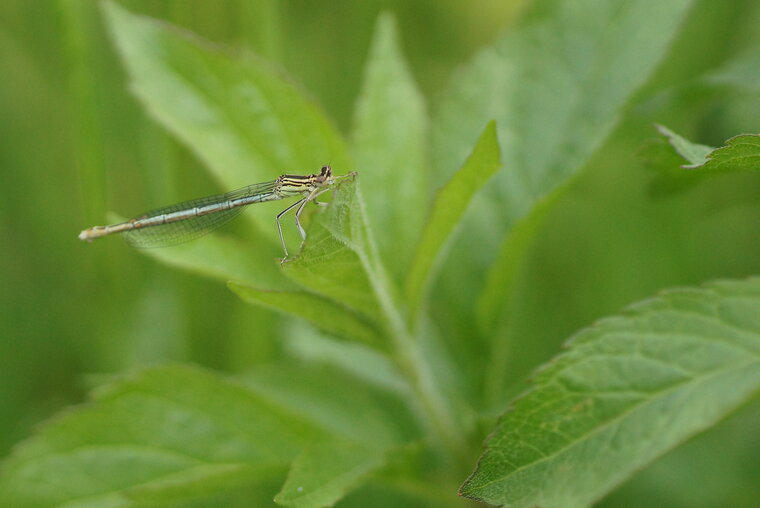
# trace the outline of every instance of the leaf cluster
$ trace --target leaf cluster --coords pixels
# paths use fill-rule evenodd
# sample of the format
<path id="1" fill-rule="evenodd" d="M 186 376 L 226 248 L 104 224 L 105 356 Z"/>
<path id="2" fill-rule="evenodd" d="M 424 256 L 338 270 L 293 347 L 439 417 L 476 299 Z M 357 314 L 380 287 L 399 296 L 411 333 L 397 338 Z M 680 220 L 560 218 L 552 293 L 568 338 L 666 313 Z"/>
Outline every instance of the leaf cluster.
<path id="1" fill-rule="evenodd" d="M 299 322 L 282 335 L 294 356 L 236 377 L 178 364 L 141 370 L 103 385 L 89 402 L 46 423 L 4 462 L 0 479 L 0 503 L 12 506 L 246 506 L 253 502 L 302 507 L 363 505 L 367 498 L 413 506 L 454 506 L 463 503 L 454 494 L 500 506 L 586 506 L 600 499 L 636 471 L 744 404 L 760 388 L 760 280 L 753 278 L 666 291 L 576 334 L 563 352 L 538 371 L 530 388 L 496 421 L 510 395 L 506 369 L 512 355 L 510 327 L 518 308 L 522 277 L 534 239 L 578 175 L 614 129 L 624 109 L 657 69 L 693 2 L 680 0 L 659 3 L 591 0 L 565 3 L 537 0 L 513 30 L 477 54 L 454 78 L 432 114 L 403 57 L 396 23 L 387 13 L 378 18 L 349 135 L 344 137 L 314 100 L 281 69 L 256 55 L 235 53 L 171 26 L 131 13 L 112 2 L 104 3 L 105 18 L 136 95 L 146 112 L 192 151 L 220 184 L 231 189 L 286 173 L 309 173 L 329 162 L 337 173 L 358 171 L 333 189 L 326 208 L 308 214 L 308 239 L 294 257 L 279 265 L 276 230 L 269 214 L 254 214 L 244 237 L 215 234 L 191 244 L 146 252 L 158 261 L 222 281 L 244 301 Z M 709 174 L 760 169 L 760 136 L 738 135 L 717 149 L 691 142 L 663 126 L 658 129 L 686 164 L 674 172 L 672 150 L 661 143 L 653 164 L 671 175 L 691 171 L 697 183 Z M 456 314 L 466 314 L 467 331 L 445 325 Z M 490 434 L 483 453 L 472 472 L 486 429 Z M 322 351 L 321 359 L 308 358 L 308 347 Z"/>

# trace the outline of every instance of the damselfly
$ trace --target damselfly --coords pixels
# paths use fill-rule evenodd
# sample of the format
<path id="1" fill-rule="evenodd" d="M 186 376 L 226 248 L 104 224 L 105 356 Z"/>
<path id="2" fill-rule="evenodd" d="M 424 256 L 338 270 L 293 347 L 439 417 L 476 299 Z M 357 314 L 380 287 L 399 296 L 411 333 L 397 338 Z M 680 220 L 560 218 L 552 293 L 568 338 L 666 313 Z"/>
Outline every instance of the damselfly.
<path id="1" fill-rule="evenodd" d="M 175 245 L 204 235 L 226 223 L 238 215 L 244 206 L 256 203 L 278 200 L 298 196 L 303 197 L 286 208 L 275 217 L 280 239 L 286 259 L 288 254 L 282 231 L 280 220 L 284 214 L 295 208 L 295 224 L 303 240 L 306 240 L 306 233 L 300 222 L 300 216 L 306 204 L 311 201 L 321 205 L 315 198 L 330 190 L 335 183 L 342 179 L 356 176 L 355 172 L 337 177 L 333 176 L 330 166 L 323 166 L 319 174 L 305 175 L 282 175 L 273 181 L 250 185 L 227 193 L 196 199 L 157 209 L 124 222 L 112 225 L 92 227 L 81 232 L 78 238 L 89 241 L 114 233 L 122 233 L 128 243 L 134 247 L 143 248 Z"/>

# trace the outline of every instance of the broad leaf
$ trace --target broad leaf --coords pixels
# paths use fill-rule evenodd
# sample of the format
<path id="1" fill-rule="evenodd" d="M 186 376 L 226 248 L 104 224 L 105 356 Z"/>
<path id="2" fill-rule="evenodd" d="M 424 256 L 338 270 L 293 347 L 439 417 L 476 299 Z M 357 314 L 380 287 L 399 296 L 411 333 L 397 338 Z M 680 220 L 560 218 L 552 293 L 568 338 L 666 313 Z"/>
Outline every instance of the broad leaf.
<path id="1" fill-rule="evenodd" d="M 409 261 L 415 241 L 418 237 L 424 215 L 419 212 L 425 209 L 429 200 L 428 123 L 425 103 L 402 56 L 395 20 L 385 13 L 378 18 L 365 72 L 363 86 L 356 106 L 352 150 L 363 185 L 368 191 L 365 197 L 369 219 L 376 233 L 381 255 L 394 274 L 401 275 Z"/>
<path id="2" fill-rule="evenodd" d="M 694 144 L 663 126 L 658 126 L 658 130 L 666 137 L 677 153 L 687 160 L 688 164 L 681 166 L 686 169 L 714 173 L 753 170 L 760 171 L 760 134 L 745 134 L 736 136 L 727 140 L 725 146 L 715 149 L 704 145 Z"/>
<path id="3" fill-rule="evenodd" d="M 663 137 L 647 143 L 641 153 L 648 168 L 653 170 L 653 178 L 650 184 L 650 192 L 655 195 L 668 194 L 686 189 L 701 181 L 706 177 L 724 172 L 752 170 L 760 170 L 760 135 L 740 135 L 728 140 L 725 146 L 718 148 L 693 143 L 665 127 L 658 124 L 657 128 Z"/>
<path id="4" fill-rule="evenodd" d="M 131 87 L 153 117 L 189 147 L 204 162 L 226 190 L 261 181 L 270 180 L 282 173 L 311 173 L 329 161 L 338 168 L 348 167 L 344 144 L 336 130 L 318 107 L 314 104 L 277 69 L 251 54 L 236 55 L 163 23 L 131 14 L 113 2 L 106 2 L 105 9 L 110 27 L 131 79 Z M 266 231 L 271 231 L 271 220 L 267 219 Z"/>
<path id="5" fill-rule="evenodd" d="M 459 72 L 440 109 L 438 128 L 435 132 L 435 153 L 438 166 L 450 171 L 456 162 L 464 159 L 483 124 L 492 119 L 497 122 L 505 167 L 514 168 L 500 179 L 503 191 L 510 199 L 509 205 L 518 216 L 526 212 L 533 201 L 549 192 L 577 170 L 601 143 L 614 125 L 626 100 L 646 80 L 662 57 L 678 29 L 684 13 L 691 3 L 687 0 L 664 2 L 629 2 L 625 0 L 584 0 L 569 2 L 539 0 L 533 3 L 515 31 L 504 36 L 492 47 L 484 50 L 466 67 Z"/>
<path id="6" fill-rule="evenodd" d="M 440 262 L 450 238 L 474 196 L 481 187 L 486 184 L 500 167 L 500 156 L 495 124 L 491 122 L 486 128 L 472 152 L 462 167 L 437 194 L 420 239 L 417 245 L 413 260 L 406 278 L 406 289 L 407 303 L 413 317 L 421 304 L 427 286 L 434 275 L 435 270 Z"/>
<path id="7" fill-rule="evenodd" d="M 463 495 L 498 505 L 562 507 L 588 506 L 632 474 L 668 450 L 710 426 L 748 400 L 760 387 L 760 278 L 719 282 L 693 289 L 673 290 L 634 306 L 621 316 L 604 320 L 573 338 L 567 351 L 536 373 L 535 387 L 514 402 L 493 433 L 475 471 L 460 489 Z"/>
<path id="8" fill-rule="evenodd" d="M 326 430 L 306 421 L 294 411 L 284 409 L 275 401 L 266 399 L 237 384 L 226 381 L 201 370 L 184 367 L 171 367 L 145 371 L 133 378 L 110 386 L 101 392 L 91 404 L 75 410 L 51 422 L 32 438 L 18 447 L 4 465 L 4 472 L 0 486 L 0 503 L 4 506 L 54 506 L 86 500 L 92 505 L 126 504 L 133 491 L 190 488 L 197 491 L 209 491 L 235 483 L 255 484 L 258 473 L 281 471 L 305 444 L 329 436 Z"/>
<path id="9" fill-rule="evenodd" d="M 3 474 L 0 480 L 0 506 L 53 506 L 86 501 L 92 505 L 119 505 L 131 502 L 178 502 L 192 498 L 205 499 L 238 489 L 255 492 L 261 482 L 283 477 L 285 468 L 304 448 L 320 443 L 349 442 L 381 451 L 416 436 L 416 427 L 404 405 L 394 397 L 368 387 L 354 378 L 324 370 L 295 369 L 282 365 L 258 372 L 241 382 L 229 381 L 197 368 L 167 367 L 148 370 L 101 389 L 93 402 L 55 419 L 15 450 L 3 465 Z"/>
<path id="10" fill-rule="evenodd" d="M 316 445 L 308 448 L 295 460 L 284 486 L 274 499 L 278 504 L 300 508 L 318 508 L 332 505 L 344 495 L 362 477 L 383 464 L 384 458 L 383 453 L 375 449 L 367 448 L 353 444 L 339 442 Z"/>
<path id="11" fill-rule="evenodd" d="M 361 315 L 327 298 L 304 291 L 273 291 L 263 290 L 233 282 L 229 282 L 228 286 L 245 301 L 302 318 L 310 322 L 325 331 L 340 338 L 361 342 L 376 348 L 382 347 L 383 342 L 377 326 Z"/>
<path id="12" fill-rule="evenodd" d="M 515 253 L 505 246 L 500 250 L 504 254 L 493 263 L 495 246 L 490 239 L 499 238 L 534 207 L 536 202 L 567 182 L 599 147 L 616 123 L 627 100 L 646 80 L 656 67 L 676 33 L 691 0 L 676 0 L 668 2 L 629 2 L 625 0 L 583 0 L 568 2 L 536 0 L 514 30 L 505 35 L 494 45 L 481 51 L 472 61 L 459 71 L 437 109 L 433 140 L 436 168 L 446 174 L 452 173 L 457 163 L 465 158 L 483 124 L 492 119 L 496 120 L 505 171 L 501 172 L 494 183 L 490 206 L 479 207 L 478 216 L 468 223 L 462 242 L 470 247 L 467 256 L 481 266 L 447 283 L 452 288 L 464 288 L 472 277 L 490 265 L 496 275 L 509 271 Z M 506 302 L 511 287 L 491 281 L 488 289 L 501 288 L 500 292 L 487 295 L 488 300 Z M 460 290 L 450 298 L 462 295 L 465 301 L 456 300 L 455 305 L 464 305 L 473 298 Z M 495 322 L 496 311 L 485 322 Z"/>

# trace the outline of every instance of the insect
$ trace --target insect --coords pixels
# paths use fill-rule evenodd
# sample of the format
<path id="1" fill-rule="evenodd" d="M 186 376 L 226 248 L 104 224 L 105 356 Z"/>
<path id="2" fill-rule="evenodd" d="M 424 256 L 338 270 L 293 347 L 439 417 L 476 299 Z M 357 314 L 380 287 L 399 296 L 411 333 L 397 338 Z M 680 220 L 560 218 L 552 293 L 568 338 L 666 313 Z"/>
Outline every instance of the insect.
<path id="1" fill-rule="evenodd" d="M 209 196 L 183 202 L 154 210 L 121 223 L 103 226 L 96 226 L 86 229 L 78 235 L 81 240 L 90 241 L 111 234 L 122 233 L 128 244 L 138 248 L 158 247 L 174 245 L 202 236 L 228 222 L 238 215 L 244 207 L 251 204 L 297 197 L 302 197 L 275 216 L 280 239 L 284 252 L 283 262 L 288 256 L 287 246 L 284 240 L 280 220 L 284 214 L 295 209 L 295 224 L 303 240 L 306 240 L 306 233 L 300 222 L 300 216 L 305 206 L 311 201 L 322 206 L 326 203 L 317 202 L 317 197 L 330 190 L 339 180 L 356 177 L 356 172 L 336 177 L 332 175 L 331 166 L 323 166 L 319 174 L 303 175 L 281 175 L 276 180 L 254 184 L 222 194 Z"/>

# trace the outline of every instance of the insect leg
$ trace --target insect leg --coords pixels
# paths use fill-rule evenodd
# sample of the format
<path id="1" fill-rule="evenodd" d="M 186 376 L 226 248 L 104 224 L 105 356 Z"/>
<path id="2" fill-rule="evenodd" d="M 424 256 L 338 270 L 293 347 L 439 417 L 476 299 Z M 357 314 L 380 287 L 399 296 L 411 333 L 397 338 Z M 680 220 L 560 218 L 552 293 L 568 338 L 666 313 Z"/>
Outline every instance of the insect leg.
<path id="1" fill-rule="evenodd" d="M 297 206 L 305 204 L 307 202 L 307 198 L 303 198 L 289 206 L 278 214 L 276 217 L 276 221 L 279 235 L 284 252 L 285 256 L 284 256 L 283 260 L 288 257 L 288 253 L 284 239 L 281 225 L 280 220 L 283 215 L 289 211 Z M 301 225 L 297 223 L 300 226 Z"/>

